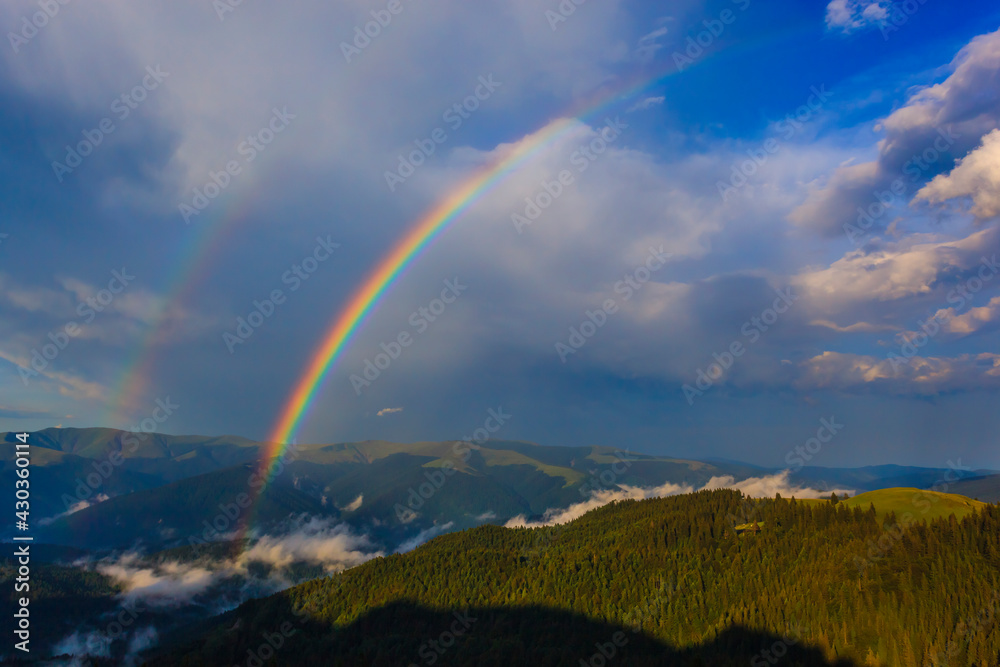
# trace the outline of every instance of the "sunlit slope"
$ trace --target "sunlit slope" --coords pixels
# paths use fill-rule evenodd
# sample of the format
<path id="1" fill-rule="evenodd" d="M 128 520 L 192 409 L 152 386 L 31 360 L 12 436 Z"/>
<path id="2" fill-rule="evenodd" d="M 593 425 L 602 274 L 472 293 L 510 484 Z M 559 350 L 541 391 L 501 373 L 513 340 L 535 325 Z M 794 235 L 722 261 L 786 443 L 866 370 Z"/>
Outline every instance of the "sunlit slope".
<path id="1" fill-rule="evenodd" d="M 908 514 L 917 519 L 931 520 L 938 518 L 945 518 L 952 514 L 961 519 L 977 510 L 984 508 L 986 504 L 961 495 L 937 492 L 912 488 L 893 488 L 867 492 L 843 501 L 847 507 L 867 509 L 873 504 L 880 519 L 892 512 L 896 513 L 897 520 L 905 520 L 904 515 Z"/>
<path id="2" fill-rule="evenodd" d="M 933 665 L 950 651 L 951 664 L 996 664 L 1000 654 L 1000 626 L 991 623 L 970 636 L 961 622 L 1000 602 L 1000 509 L 991 505 L 958 521 L 936 519 L 904 532 L 873 557 L 870 548 L 888 533 L 870 512 L 841 503 L 779 500 L 747 501 L 734 491 L 721 490 L 653 500 L 619 502 L 593 511 L 564 527 L 513 530 L 490 525 L 437 538 L 408 554 L 379 558 L 335 576 L 308 582 L 266 599 L 251 602 L 192 633 L 163 640 L 181 646 L 151 664 L 233 665 L 271 629 L 291 621 L 298 630 L 273 660 L 276 665 L 321 664 L 407 664 L 418 662 L 421 646 L 447 628 L 451 613 L 469 610 L 478 623 L 448 651 L 446 665 L 577 664 L 594 653 L 594 645 L 619 628 L 641 628 L 614 663 L 626 665 L 748 665 L 775 642 L 760 639 L 796 633 L 792 647 L 816 653 L 784 655 L 786 665 Z M 737 537 L 728 518 L 749 510 L 766 530 Z"/>

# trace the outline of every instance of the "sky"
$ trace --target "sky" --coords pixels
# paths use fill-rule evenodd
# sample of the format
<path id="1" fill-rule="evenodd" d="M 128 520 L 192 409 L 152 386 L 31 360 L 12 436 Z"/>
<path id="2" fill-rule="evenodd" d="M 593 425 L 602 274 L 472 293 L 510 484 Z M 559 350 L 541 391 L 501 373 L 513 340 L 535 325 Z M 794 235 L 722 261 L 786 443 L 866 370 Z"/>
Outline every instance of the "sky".
<path id="1" fill-rule="evenodd" d="M 1000 7 L 989 2 L 846 0 L 765 3 L 758 0 L 635 2 L 397 0 L 314 2 L 40 2 L 13 0 L 0 6 L 0 264 L 0 430 L 101 426 L 265 439 L 327 329 L 370 272 L 426 212 L 513 149 L 539 147 L 475 198 L 394 281 L 326 377 L 298 433 L 299 442 L 466 439 L 489 425 L 493 437 L 555 445 L 606 445 L 686 458 L 722 457 L 777 467 L 828 420 L 842 426 L 809 464 L 843 467 L 886 463 L 1000 468 L 1000 345 Z"/>

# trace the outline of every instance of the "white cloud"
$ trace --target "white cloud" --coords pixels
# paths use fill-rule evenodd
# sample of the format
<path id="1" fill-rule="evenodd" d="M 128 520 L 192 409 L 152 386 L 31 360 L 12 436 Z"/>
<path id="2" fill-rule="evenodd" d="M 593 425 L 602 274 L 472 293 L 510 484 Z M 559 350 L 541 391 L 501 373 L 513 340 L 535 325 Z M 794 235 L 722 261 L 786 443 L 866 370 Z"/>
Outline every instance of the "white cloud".
<path id="1" fill-rule="evenodd" d="M 382 555 L 381 551 L 376 550 L 367 536 L 356 534 L 345 524 L 338 524 L 330 519 L 302 516 L 291 521 L 282 533 L 261 536 L 246 550 L 234 559 L 208 562 L 188 562 L 170 561 L 154 563 L 146 562 L 138 553 L 128 553 L 117 558 L 99 560 L 92 565 L 98 571 L 117 580 L 125 589 L 122 598 L 128 601 L 139 600 L 153 607 L 175 608 L 198 601 L 216 606 L 234 606 L 253 593 L 271 593 L 294 584 L 285 574 L 286 569 L 295 562 L 321 566 L 330 575 Z M 234 600 L 202 599 L 215 586 L 227 580 L 240 582 L 240 598 Z M 252 564 L 269 565 L 267 576 L 260 581 L 250 573 Z M 84 560 L 77 565 L 89 565 Z"/>
<path id="2" fill-rule="evenodd" d="M 289 28 L 286 7 L 244 4 L 220 23 L 212 4 L 148 3 L 122 7 L 110 0 L 97 0 L 54 19 L 36 39 L 59 45 L 58 49 L 40 47 L 6 74 L 5 88 L 81 111 L 81 116 L 107 114 L 110 102 L 141 80 L 146 65 L 159 64 L 170 75 L 141 109 L 177 135 L 162 177 L 183 192 L 204 183 L 209 170 L 218 170 L 244 137 L 261 129 L 276 104 L 298 115 L 292 130 L 267 150 L 271 159 L 279 151 L 307 162 L 336 163 L 360 172 L 380 173 L 396 149 L 441 124 L 442 111 L 471 92 L 478 74 L 497 73 L 504 86 L 491 102 L 496 110 L 513 109 L 542 92 L 557 95 L 568 104 L 613 79 L 613 68 L 630 57 L 623 37 L 631 26 L 619 0 L 594 5 L 572 16 L 572 28 L 553 32 L 536 2 L 525 0 L 476 7 L 474 15 L 461 1 L 405 5 L 405 10 L 357 56 L 347 63 L 340 43 L 354 40 L 354 28 L 371 20 L 371 7 L 359 0 L 329 3 L 314 0 L 299 6 L 311 25 L 331 25 L 331 31 Z M 425 53 L 424 64 L 433 75 L 415 86 L 411 53 Z M 4 25 L 19 24 L 23 9 L 10 2 L 0 6 Z M 258 160 L 234 188 L 251 187 L 263 174 Z M 129 117 L 115 133 L 114 141 L 141 126 Z M 263 52 L 258 46 L 266 41 L 274 45 L 273 52 Z M 170 193 L 169 208 L 176 211 L 176 193 Z M 119 181 L 113 188 L 119 197 L 123 186 Z M 382 84 L 371 86 L 376 73 Z M 407 114 L 392 113 L 405 105 Z M 678 9 L 695 2 L 683 0 Z M 216 71 L 229 72 L 220 80 Z"/>
<path id="3" fill-rule="evenodd" d="M 657 487 L 645 488 L 620 485 L 618 490 L 601 489 L 593 492 L 588 500 L 576 503 L 565 509 L 555 508 L 547 510 L 540 521 L 529 521 L 522 514 L 506 522 L 505 527 L 527 527 L 531 528 L 564 524 L 574 520 L 592 510 L 615 501 L 658 498 L 691 493 L 696 490 L 692 485 L 668 483 Z M 748 478 L 737 482 L 733 476 L 712 477 L 706 484 L 697 490 L 714 490 L 726 488 L 738 490 L 748 496 L 758 498 L 774 497 L 778 492 L 784 497 L 809 498 L 817 498 L 828 495 L 832 491 L 821 491 L 792 485 L 788 482 L 789 470 L 772 475 L 756 478 Z M 843 489 L 834 489 L 838 495 L 852 495 L 854 491 Z"/>
<path id="4" fill-rule="evenodd" d="M 418 547 L 434 537 L 444 533 L 454 525 L 452 521 L 441 525 L 435 525 L 421 531 L 414 537 L 401 543 L 397 550 L 400 553 L 406 553 Z"/>
<path id="5" fill-rule="evenodd" d="M 97 571 L 118 581 L 125 589 L 124 598 L 129 599 L 141 599 L 151 606 L 160 607 L 177 607 L 204 592 L 217 581 L 217 574 L 208 568 L 173 562 L 165 562 L 156 567 L 134 566 L 137 556 L 133 555 L 117 562 L 100 564 L 96 567 Z"/>
<path id="6" fill-rule="evenodd" d="M 37 372 L 32 365 L 32 359 L 30 355 L 12 353 L 0 348 L 0 358 L 22 369 L 29 379 L 29 383 L 37 380 L 41 383 L 47 382 L 53 386 L 57 394 L 75 399 L 80 399 L 102 401 L 106 399 L 109 392 L 106 386 L 86 379 L 80 375 L 68 372 L 52 370 L 50 365 Z"/>
<path id="7" fill-rule="evenodd" d="M 904 187 L 904 196 L 910 196 L 909 188 L 932 177 L 949 166 L 951 157 L 962 156 L 979 144 L 982 137 L 1000 124 L 1000 31 L 974 37 L 949 64 L 950 74 L 944 81 L 918 89 L 875 129 L 884 131 L 884 138 L 873 147 L 879 152 L 875 161 L 839 166 L 827 179 L 819 179 L 808 185 L 808 196 L 787 218 L 795 224 L 828 235 L 842 234 L 844 225 L 858 222 L 858 207 L 867 208 L 878 202 L 877 193 L 885 193 L 891 183 L 897 181 Z"/>
<path id="8" fill-rule="evenodd" d="M 814 499 L 828 496 L 834 491 L 838 496 L 853 495 L 855 490 L 844 489 L 820 490 L 792 485 L 788 479 L 790 471 L 786 470 L 773 475 L 756 478 L 748 478 L 738 482 L 731 476 L 713 477 L 701 490 L 710 490 L 726 488 L 738 490 L 749 497 L 758 498 L 772 498 L 779 494 L 786 498 L 809 498 Z"/>
<path id="9" fill-rule="evenodd" d="M 842 326 L 828 320 L 818 319 L 808 323 L 812 326 L 817 326 L 827 328 L 842 333 L 870 333 L 886 331 L 894 331 L 900 328 L 896 326 L 887 324 L 875 324 L 867 322 L 856 322 L 850 325 Z"/>
<path id="10" fill-rule="evenodd" d="M 656 106 L 659 106 L 663 104 L 665 100 L 665 96 L 656 96 L 652 97 L 648 97 L 644 98 L 629 108 L 627 111 L 631 112 L 647 110 Z"/>
<path id="11" fill-rule="evenodd" d="M 638 41 L 635 51 L 635 57 L 641 62 L 646 63 L 652 60 L 656 57 L 657 52 L 663 49 L 664 45 L 660 42 L 660 38 L 665 36 L 668 32 L 667 27 L 661 27 L 641 37 Z"/>
<path id="12" fill-rule="evenodd" d="M 57 642 L 53 648 L 53 655 L 70 655 L 78 657 L 88 656 L 110 658 L 111 639 L 107 636 L 98 632 L 82 633 L 77 631 Z"/>
<path id="13" fill-rule="evenodd" d="M 888 17 L 891 4 L 890 0 L 832 0 L 827 7 L 826 22 L 828 29 L 835 30 L 841 30 L 846 33 L 876 26 Z"/>
<path id="14" fill-rule="evenodd" d="M 951 358 L 914 356 L 907 359 L 897 352 L 898 359 L 828 351 L 801 363 L 801 374 L 795 384 L 801 390 L 827 389 L 848 392 L 863 392 L 872 391 L 907 396 L 929 396 L 952 391 L 987 390 L 1000 389 L 1000 355 L 991 353 L 967 354 Z"/>
<path id="15" fill-rule="evenodd" d="M 959 239 L 949 239 L 938 236 L 913 234 L 897 242 L 878 244 L 849 252 L 828 267 L 806 270 L 791 279 L 794 286 L 801 291 L 819 319 L 828 319 L 831 315 L 852 309 L 859 304 L 892 301 L 932 293 L 958 273 L 980 267 L 984 254 L 995 252 L 1000 245 L 1000 230 L 989 228 Z"/>
<path id="16" fill-rule="evenodd" d="M 939 203 L 959 197 L 969 197 L 972 202 L 971 213 L 982 221 L 1000 215 L 1000 128 L 983 137 L 982 144 L 958 163 L 950 173 L 938 175 L 915 195 L 915 201 L 926 201 L 932 203 Z"/>
<path id="17" fill-rule="evenodd" d="M 289 534 L 273 536 L 267 535 L 262 537 L 239 557 L 240 565 L 255 561 L 266 563 L 276 567 L 286 567 L 294 562 L 305 562 L 324 566 L 330 572 L 338 571 L 362 563 L 382 553 L 372 551 L 372 544 L 366 536 L 354 534 L 346 524 L 336 524 L 329 520 L 313 517 Z M 360 496 L 355 502 L 360 503 Z"/>
<path id="18" fill-rule="evenodd" d="M 946 322 L 942 327 L 942 331 L 959 336 L 968 335 L 985 328 L 989 325 L 1000 322 L 1000 297 L 994 297 L 984 306 L 970 308 L 963 313 L 959 313 L 958 309 L 954 308 L 939 309 L 934 316 L 939 322 Z M 909 332 L 908 339 L 919 332 Z"/>
<path id="19" fill-rule="evenodd" d="M 395 408 L 385 408 L 378 411 L 377 416 L 380 417 L 395 413 L 402 412 L 404 408 L 399 407 Z"/>
<path id="20" fill-rule="evenodd" d="M 81 500 L 71 505 L 68 510 L 59 514 L 39 520 L 39 525 L 44 526 L 51 524 L 60 518 L 86 509 L 91 506 L 108 500 L 109 496 L 104 493 L 99 493 L 91 500 L 89 499 Z"/>
<path id="21" fill-rule="evenodd" d="M 362 506 L 364 494 L 362 493 L 350 503 L 341 509 L 348 511 L 355 511 Z"/>

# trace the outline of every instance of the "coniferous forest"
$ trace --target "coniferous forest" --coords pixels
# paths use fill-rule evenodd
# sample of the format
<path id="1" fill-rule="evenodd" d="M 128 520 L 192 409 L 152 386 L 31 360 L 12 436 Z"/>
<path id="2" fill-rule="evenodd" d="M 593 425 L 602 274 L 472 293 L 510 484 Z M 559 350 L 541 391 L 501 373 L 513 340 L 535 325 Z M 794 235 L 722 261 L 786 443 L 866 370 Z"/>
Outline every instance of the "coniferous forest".
<path id="1" fill-rule="evenodd" d="M 1000 506 L 992 505 L 967 517 L 908 522 L 832 501 L 748 500 L 737 491 L 721 490 L 660 499 L 614 502 L 565 525 L 533 529 L 486 526 L 440 537 L 408 554 L 380 558 L 332 577 L 314 580 L 265 599 L 252 601 L 219 618 L 211 627 L 190 628 L 164 643 L 175 646 L 152 661 L 154 665 L 254 664 L 262 658 L 270 665 L 572 665 L 866 665 L 891 667 L 1000 665 Z"/>

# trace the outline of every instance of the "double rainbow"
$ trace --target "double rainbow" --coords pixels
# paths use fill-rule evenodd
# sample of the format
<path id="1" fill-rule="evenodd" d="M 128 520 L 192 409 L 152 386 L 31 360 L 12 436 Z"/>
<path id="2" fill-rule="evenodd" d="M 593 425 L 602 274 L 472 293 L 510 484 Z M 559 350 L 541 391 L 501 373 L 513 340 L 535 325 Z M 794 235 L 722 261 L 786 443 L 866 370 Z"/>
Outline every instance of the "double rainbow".
<path id="1" fill-rule="evenodd" d="M 656 83 L 680 72 L 673 69 L 665 73 L 635 77 L 630 83 L 579 106 L 575 110 L 511 147 L 506 154 L 468 179 L 416 222 L 405 235 L 378 264 L 333 320 L 281 410 L 271 431 L 258 469 L 267 483 L 297 433 L 327 375 L 353 337 L 380 299 L 400 275 L 445 228 L 494 186 L 531 156 L 573 128 L 582 126 L 584 119 L 634 97 Z M 206 273 L 211 259 L 227 237 L 226 232 L 246 216 L 247 205 L 231 205 L 223 209 L 215 224 L 205 226 L 205 231 L 192 248 L 169 292 L 168 307 L 183 302 Z M 161 342 L 160 325 L 157 321 L 127 368 L 112 406 L 117 412 L 128 398 L 138 395 L 152 372 L 156 350 Z M 724 50 L 730 57 L 776 39 L 792 36 L 814 36 L 816 29 L 811 23 L 804 21 L 783 31 L 736 44 L 717 53 L 703 56 L 685 70 L 716 59 Z"/>

